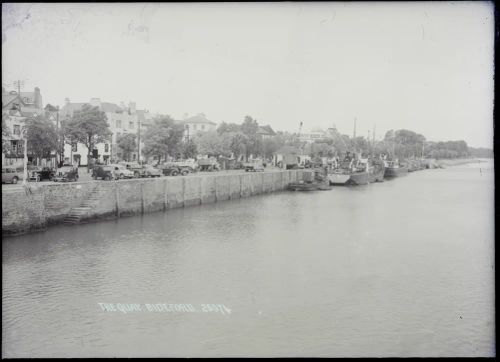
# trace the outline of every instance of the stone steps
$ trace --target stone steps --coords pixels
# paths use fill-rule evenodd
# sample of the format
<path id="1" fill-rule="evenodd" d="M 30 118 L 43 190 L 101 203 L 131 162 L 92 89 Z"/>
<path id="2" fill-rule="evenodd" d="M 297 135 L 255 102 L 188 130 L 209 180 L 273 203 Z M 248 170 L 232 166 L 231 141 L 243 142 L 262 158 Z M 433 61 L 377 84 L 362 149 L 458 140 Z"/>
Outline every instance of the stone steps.
<path id="1" fill-rule="evenodd" d="M 64 223 L 68 225 L 72 225 L 81 223 L 83 217 L 88 215 L 97 205 L 103 197 L 108 190 L 101 188 L 99 183 L 95 188 L 91 191 L 87 198 L 77 207 L 72 208 L 64 219 Z"/>

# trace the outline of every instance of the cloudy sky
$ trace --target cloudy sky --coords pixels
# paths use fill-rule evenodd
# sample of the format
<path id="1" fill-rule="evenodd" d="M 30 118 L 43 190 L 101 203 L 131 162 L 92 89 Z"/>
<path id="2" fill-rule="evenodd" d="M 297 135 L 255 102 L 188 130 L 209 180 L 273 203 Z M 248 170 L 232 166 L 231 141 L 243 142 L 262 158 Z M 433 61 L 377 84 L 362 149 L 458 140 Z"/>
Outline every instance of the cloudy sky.
<path id="1" fill-rule="evenodd" d="M 204 112 L 210 120 L 241 123 L 245 115 L 251 115 L 260 122 L 279 130 L 297 131 L 299 123 L 304 122 L 303 131 L 335 125 L 343 133 L 352 134 L 355 118 L 358 135 L 367 135 L 376 124 L 377 139 L 390 129 L 410 129 L 423 134 L 430 140 L 466 140 L 470 146 L 492 147 L 494 14 L 492 5 L 486 2 L 414 3 L 243 3 L 237 4 L 197 3 L 161 4 L 2 4 L 2 85 L 10 90 L 15 79 L 25 80 L 25 90 L 40 87 L 44 102 L 62 106 L 66 97 L 75 102 L 84 102 L 95 96 L 113 103 L 135 101 L 138 108 L 168 114 L 175 118 Z"/>

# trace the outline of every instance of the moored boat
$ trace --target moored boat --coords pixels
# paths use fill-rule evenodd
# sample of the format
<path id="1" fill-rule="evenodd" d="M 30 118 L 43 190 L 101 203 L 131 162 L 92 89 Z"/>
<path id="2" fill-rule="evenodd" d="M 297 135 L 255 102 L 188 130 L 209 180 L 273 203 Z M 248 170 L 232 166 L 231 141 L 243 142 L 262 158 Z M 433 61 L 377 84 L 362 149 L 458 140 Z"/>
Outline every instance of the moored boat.
<path id="1" fill-rule="evenodd" d="M 327 180 L 324 176 L 324 170 L 320 169 L 310 170 L 304 171 L 304 180 L 299 182 L 290 183 L 288 186 L 288 190 L 293 191 L 307 191 L 326 190 L 330 190 L 331 188 Z"/>
<path id="2" fill-rule="evenodd" d="M 328 173 L 328 178 L 331 185 L 364 185 L 375 182 L 383 182 L 384 170 L 385 166 L 382 160 L 367 158 L 369 159 L 363 159 L 345 159 L 339 166 Z"/>
<path id="3" fill-rule="evenodd" d="M 369 183 L 369 178 L 368 173 L 366 169 L 366 164 L 362 163 L 359 159 L 351 158 L 347 157 L 336 167 L 329 172 L 327 176 L 329 181 L 330 185 L 361 185 Z"/>
<path id="4" fill-rule="evenodd" d="M 403 176 L 408 174 L 408 166 L 404 165 L 404 166 L 400 164 L 398 160 L 392 160 L 388 161 L 385 161 L 385 168 L 384 177 L 388 178 L 392 177 L 396 177 Z"/>

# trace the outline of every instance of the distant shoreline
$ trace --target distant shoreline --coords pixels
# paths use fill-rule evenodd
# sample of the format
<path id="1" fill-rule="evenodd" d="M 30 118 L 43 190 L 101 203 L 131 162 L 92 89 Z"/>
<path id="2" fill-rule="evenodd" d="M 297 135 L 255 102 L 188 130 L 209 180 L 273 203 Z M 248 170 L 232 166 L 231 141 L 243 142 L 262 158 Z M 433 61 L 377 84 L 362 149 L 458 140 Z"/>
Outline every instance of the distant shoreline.
<path id="1" fill-rule="evenodd" d="M 463 165 L 461 164 L 475 163 L 486 162 L 476 158 L 469 158 L 465 159 L 461 158 L 463 159 L 441 159 L 434 161 L 440 166 L 444 166 L 444 167 L 448 166 Z"/>

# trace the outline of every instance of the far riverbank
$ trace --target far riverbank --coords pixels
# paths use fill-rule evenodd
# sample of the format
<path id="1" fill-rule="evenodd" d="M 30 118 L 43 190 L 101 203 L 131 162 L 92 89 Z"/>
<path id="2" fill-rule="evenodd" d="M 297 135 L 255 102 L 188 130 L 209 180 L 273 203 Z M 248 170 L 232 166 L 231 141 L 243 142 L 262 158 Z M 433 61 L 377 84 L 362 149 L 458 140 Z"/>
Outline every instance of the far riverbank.
<path id="1" fill-rule="evenodd" d="M 435 161 L 435 162 L 438 166 L 443 167 L 453 166 L 471 163 L 475 163 L 486 162 L 476 158 L 462 158 L 460 159 L 440 159 Z"/>

